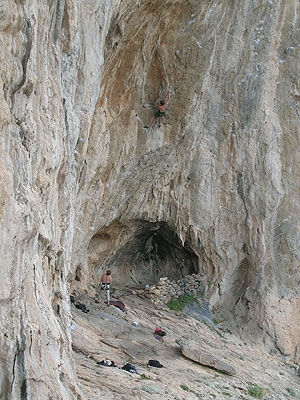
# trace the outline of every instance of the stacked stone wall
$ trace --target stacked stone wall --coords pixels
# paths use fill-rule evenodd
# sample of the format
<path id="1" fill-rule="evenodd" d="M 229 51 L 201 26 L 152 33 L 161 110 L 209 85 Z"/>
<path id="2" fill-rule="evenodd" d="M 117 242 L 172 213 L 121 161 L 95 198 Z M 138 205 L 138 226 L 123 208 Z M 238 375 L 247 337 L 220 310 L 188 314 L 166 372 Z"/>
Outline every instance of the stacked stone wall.
<path id="1" fill-rule="evenodd" d="M 172 299 L 176 299 L 184 295 L 193 295 L 197 297 L 204 295 L 204 287 L 201 278 L 200 274 L 194 274 L 190 275 L 187 275 L 181 279 L 176 281 L 169 280 L 167 277 L 160 278 L 160 279 L 156 285 L 147 286 L 143 292 L 143 296 L 151 300 L 152 304 L 165 304 Z"/>

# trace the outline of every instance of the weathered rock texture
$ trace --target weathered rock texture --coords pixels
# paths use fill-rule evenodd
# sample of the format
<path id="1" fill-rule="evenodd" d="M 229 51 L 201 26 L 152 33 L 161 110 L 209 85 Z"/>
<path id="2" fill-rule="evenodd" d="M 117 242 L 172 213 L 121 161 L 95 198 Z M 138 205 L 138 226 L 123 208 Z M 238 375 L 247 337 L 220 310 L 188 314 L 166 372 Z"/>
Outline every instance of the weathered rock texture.
<path id="1" fill-rule="evenodd" d="M 229 363 L 224 360 L 224 348 L 221 348 L 218 352 L 222 354 L 221 358 L 212 353 L 210 349 L 208 350 L 206 345 L 206 348 L 192 341 L 184 339 L 176 340 L 176 342 L 180 347 L 183 355 L 188 358 L 203 365 L 208 366 L 226 374 L 231 375 L 236 375 L 236 371 Z M 217 351 L 214 349 L 214 354 Z"/>
<path id="2" fill-rule="evenodd" d="M 80 398 L 71 353 L 69 291 L 73 288 L 90 291 L 104 269 L 109 266 L 113 272 L 115 285 L 153 284 L 163 275 L 175 280 L 186 274 L 201 273 L 212 308 L 233 327 L 247 333 L 248 337 L 264 339 L 266 344 L 293 358 L 299 341 L 300 178 L 299 137 L 299 69 L 300 33 L 298 0 L 243 1 L 115 0 L 107 1 L 43 0 L 3 0 L 0 6 L 0 45 L 1 203 L 1 303 L 0 393 L 11 399 L 42 398 L 68 399 Z M 161 128 L 142 129 L 153 113 L 153 104 L 165 94 L 168 87 L 172 92 L 168 114 Z"/>

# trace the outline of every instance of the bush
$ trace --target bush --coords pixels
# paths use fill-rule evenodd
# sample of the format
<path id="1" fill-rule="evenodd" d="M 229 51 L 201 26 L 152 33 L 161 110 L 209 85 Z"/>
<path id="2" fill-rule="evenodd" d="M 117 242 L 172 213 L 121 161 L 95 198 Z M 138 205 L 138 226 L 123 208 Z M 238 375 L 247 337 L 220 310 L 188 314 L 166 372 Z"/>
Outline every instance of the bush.
<path id="1" fill-rule="evenodd" d="M 288 392 L 292 397 L 296 397 L 297 395 L 296 391 L 292 388 L 286 388 L 286 389 Z"/>
<path id="2" fill-rule="evenodd" d="M 183 295 L 176 299 L 171 299 L 167 304 L 167 305 L 171 310 L 180 311 L 189 303 L 193 303 L 195 300 L 195 296 L 193 295 Z"/>
<path id="3" fill-rule="evenodd" d="M 184 385 L 180 385 L 180 386 L 184 391 L 188 391 L 189 392 L 190 391 L 188 387 L 189 386 Z"/>
<path id="4" fill-rule="evenodd" d="M 263 389 L 259 386 L 256 384 L 251 383 L 248 388 L 248 394 L 256 398 L 261 399 L 263 398 Z"/>

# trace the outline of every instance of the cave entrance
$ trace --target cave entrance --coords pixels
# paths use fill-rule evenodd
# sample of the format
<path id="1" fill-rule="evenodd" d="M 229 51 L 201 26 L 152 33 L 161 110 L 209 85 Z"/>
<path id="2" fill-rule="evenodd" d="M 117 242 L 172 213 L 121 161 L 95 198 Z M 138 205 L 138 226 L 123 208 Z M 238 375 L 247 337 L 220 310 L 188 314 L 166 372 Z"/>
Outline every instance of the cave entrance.
<path id="1" fill-rule="evenodd" d="M 127 229 L 127 238 L 123 238 L 123 245 L 116 250 L 116 246 L 109 246 L 111 250 L 109 255 L 104 260 L 100 260 L 99 276 L 105 269 L 111 269 L 113 273 L 114 286 L 142 286 L 155 283 L 162 277 L 167 277 L 171 280 L 179 280 L 184 276 L 198 272 L 198 258 L 188 245 L 182 246 L 175 231 L 165 222 L 152 223 L 148 221 L 135 221 L 129 232 Z M 104 237 L 106 233 L 102 231 L 98 236 Z M 110 231 L 108 226 L 107 231 Z"/>

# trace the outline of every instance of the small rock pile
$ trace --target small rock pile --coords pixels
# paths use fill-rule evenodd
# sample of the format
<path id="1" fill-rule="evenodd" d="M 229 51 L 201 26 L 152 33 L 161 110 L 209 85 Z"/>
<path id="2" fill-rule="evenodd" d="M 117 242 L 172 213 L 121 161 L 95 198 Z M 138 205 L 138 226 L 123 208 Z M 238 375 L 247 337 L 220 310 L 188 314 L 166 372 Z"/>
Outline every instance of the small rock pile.
<path id="1" fill-rule="evenodd" d="M 198 296 L 204 294 L 204 287 L 201 278 L 200 274 L 193 274 L 191 275 L 187 275 L 181 279 L 176 281 L 171 281 L 166 277 L 160 278 L 159 282 L 155 285 L 147 286 L 143 292 L 143 296 L 149 299 L 152 303 L 156 305 L 165 304 L 172 299 L 176 299 L 184 295 L 193 295 Z"/>

